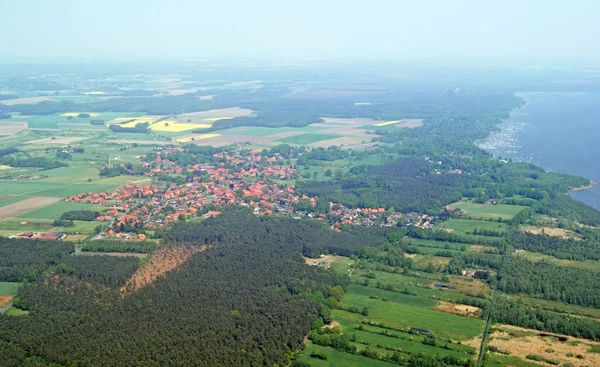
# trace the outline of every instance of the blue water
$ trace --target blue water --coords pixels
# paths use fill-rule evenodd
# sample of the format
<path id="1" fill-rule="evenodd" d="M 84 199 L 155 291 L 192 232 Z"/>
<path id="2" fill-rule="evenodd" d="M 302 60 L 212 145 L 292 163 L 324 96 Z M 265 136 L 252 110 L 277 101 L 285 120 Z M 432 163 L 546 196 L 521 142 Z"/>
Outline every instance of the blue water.
<path id="1" fill-rule="evenodd" d="M 512 111 L 510 118 L 503 122 L 500 132 L 493 133 L 486 139 L 477 144 L 496 156 L 529 162 L 549 170 L 585 177 L 600 184 L 600 93 L 594 92 L 579 93 L 565 92 L 538 92 L 534 93 L 519 93 L 528 103 Z M 594 188 L 573 193 L 574 198 L 600 210 L 600 185 L 596 185 Z"/>

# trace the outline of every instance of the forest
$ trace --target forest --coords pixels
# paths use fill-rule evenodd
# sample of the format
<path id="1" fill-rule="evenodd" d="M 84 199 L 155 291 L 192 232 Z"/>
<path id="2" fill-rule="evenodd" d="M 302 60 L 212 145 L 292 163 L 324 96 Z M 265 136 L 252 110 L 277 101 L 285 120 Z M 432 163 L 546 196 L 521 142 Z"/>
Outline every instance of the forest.
<path id="1" fill-rule="evenodd" d="M 0 237 L 0 281 L 17 282 L 27 281 L 32 282 L 39 278 L 50 266 L 57 265 L 64 258 L 74 251 L 74 247 L 72 243 L 59 241 L 49 241 L 25 239 L 13 239 L 4 237 Z"/>
<path id="2" fill-rule="evenodd" d="M 310 243 L 322 237 L 327 230 L 314 222 L 309 225 L 277 218 L 258 218 L 246 211 L 231 211 L 200 223 L 181 223 L 169 231 L 162 246 L 195 246 L 204 243 L 212 247 L 193 256 L 179 268 L 133 294 L 122 296 L 118 288 L 135 267 L 134 260 L 102 258 L 95 264 L 96 257 L 83 257 L 63 262 L 52 281 L 39 281 L 21 288 L 15 304 L 31 312 L 24 318 L 0 317 L 0 347 L 3 352 L 19 353 L 17 346 L 25 350 L 25 355 L 64 365 L 97 366 L 112 364 L 136 366 L 189 365 L 286 365 L 292 352 L 301 347 L 303 339 L 326 299 L 341 297 L 347 279 L 324 269 L 306 266 L 301 255 Z M 343 237 L 344 248 L 356 248 L 363 238 L 356 233 L 331 234 L 330 238 L 319 240 L 320 248 Z"/>

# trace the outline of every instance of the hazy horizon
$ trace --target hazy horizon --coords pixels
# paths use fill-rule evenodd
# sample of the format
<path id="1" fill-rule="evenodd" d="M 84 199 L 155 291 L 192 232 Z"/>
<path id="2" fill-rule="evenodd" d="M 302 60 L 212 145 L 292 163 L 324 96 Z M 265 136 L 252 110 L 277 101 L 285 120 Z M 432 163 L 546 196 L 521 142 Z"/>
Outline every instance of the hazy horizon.
<path id="1" fill-rule="evenodd" d="M 0 30 L 6 36 L 0 56 L 2 60 L 29 60 L 34 59 L 82 61 L 187 60 L 232 58 L 263 58 L 355 60 L 395 59 L 411 61 L 488 62 L 523 63 L 600 62 L 600 49 L 593 47 L 600 35 L 600 24 L 594 19 L 600 10 L 600 3 L 591 1 L 574 2 L 566 6 L 557 1 L 505 1 L 499 4 L 475 1 L 438 1 L 420 2 L 382 1 L 371 3 L 360 1 L 306 1 L 294 4 L 260 0 L 251 2 L 229 1 L 202 3 L 191 1 L 148 2 L 139 0 L 125 1 L 108 0 L 94 3 L 62 0 L 35 3 L 12 0 L 0 1 L 0 12 L 5 15 Z"/>

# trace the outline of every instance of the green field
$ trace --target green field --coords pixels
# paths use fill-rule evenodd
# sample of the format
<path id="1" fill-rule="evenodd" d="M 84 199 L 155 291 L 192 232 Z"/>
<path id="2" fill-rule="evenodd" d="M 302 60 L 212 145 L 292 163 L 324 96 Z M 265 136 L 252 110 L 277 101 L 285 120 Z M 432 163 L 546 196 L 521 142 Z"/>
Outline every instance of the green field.
<path id="1" fill-rule="evenodd" d="M 369 309 L 369 316 L 365 316 L 340 310 L 334 310 L 332 318 L 336 319 L 336 314 L 346 319 L 359 322 L 365 319 L 371 320 L 380 323 L 396 328 L 416 328 L 429 330 L 435 334 L 461 340 L 470 339 L 483 333 L 484 321 L 480 319 L 471 318 L 435 311 L 425 308 L 389 301 L 384 301 L 380 299 L 374 299 L 364 296 L 353 295 L 349 291 L 341 302 L 347 307 L 355 306 L 361 309 L 365 307 Z"/>
<path id="2" fill-rule="evenodd" d="M 523 206 L 502 204 L 480 204 L 463 201 L 455 203 L 449 205 L 456 209 L 460 209 L 466 211 L 465 217 L 476 219 L 496 219 L 500 218 L 505 219 L 512 219 L 514 216 L 527 207 Z"/>
<path id="3" fill-rule="evenodd" d="M 58 182 L 65 183 L 84 182 L 89 179 L 99 179 L 98 170 L 96 169 L 84 167 L 62 167 L 50 170 L 42 171 L 38 173 L 48 177 L 39 181 L 43 182 Z"/>
<path id="4" fill-rule="evenodd" d="M 50 220 L 59 219 L 62 214 L 67 211 L 84 210 L 93 210 L 101 212 L 107 208 L 99 205 L 77 203 L 62 201 L 50 205 L 31 211 L 22 214 L 16 218 L 32 220 L 32 221 L 39 220 Z"/>
<path id="5" fill-rule="evenodd" d="M 0 295 L 16 295 L 17 292 L 19 287 L 20 283 L 12 282 L 0 282 Z"/>
<path id="6" fill-rule="evenodd" d="M 453 302 L 459 302 L 464 299 L 475 299 L 468 294 L 479 295 L 479 290 L 458 289 L 462 287 L 457 287 L 452 290 L 442 290 L 431 287 L 431 283 L 437 282 L 441 284 L 459 285 L 454 281 L 460 277 L 450 277 L 450 283 L 441 281 L 439 273 L 437 279 L 407 276 L 379 271 L 360 271 L 356 270 L 353 274 L 351 278 L 354 283 L 363 284 L 367 278 L 363 275 L 368 272 L 376 277 L 373 279 L 369 279 L 370 286 L 374 286 L 379 282 L 382 287 L 389 286 L 393 287 L 393 292 L 401 292 L 408 291 L 410 294 L 437 300 L 443 300 Z M 382 298 L 387 298 L 391 296 L 383 296 Z M 392 292 L 388 291 L 379 290 L 383 292 Z M 375 288 L 365 288 L 370 290 Z"/>
<path id="7" fill-rule="evenodd" d="M 343 302 L 344 303 L 355 304 L 359 304 L 364 298 L 373 299 L 368 297 L 377 297 L 380 302 L 393 302 L 408 305 L 426 308 L 431 308 L 436 306 L 438 302 L 432 299 L 403 294 L 403 293 L 389 291 L 372 287 L 368 287 L 352 284 L 348 286 L 348 289 Z"/>
<path id="8" fill-rule="evenodd" d="M 484 239 L 490 240 L 496 237 L 488 236 L 472 235 L 472 233 L 475 229 L 482 230 L 489 230 L 507 232 L 508 228 L 507 224 L 494 221 L 487 221 L 471 219 L 460 219 L 453 218 L 441 223 L 436 227 L 439 229 L 446 229 L 453 233 L 464 235 L 468 235 L 474 238 Z"/>
<path id="9" fill-rule="evenodd" d="M 276 140 L 277 142 L 290 144 L 301 145 L 306 145 L 321 141 L 326 140 L 334 139 L 342 136 L 343 135 L 332 134 L 308 133 L 305 134 L 297 135 L 284 138 Z"/>
<path id="10" fill-rule="evenodd" d="M 545 365 L 534 363 L 535 362 L 526 361 L 517 357 L 513 357 L 500 355 L 495 353 L 491 353 L 489 359 L 486 364 L 487 367 L 503 367 L 507 366 L 520 367 L 541 367 Z"/>
<path id="11" fill-rule="evenodd" d="M 53 227 L 51 221 L 40 221 L 31 223 L 23 220 L 23 219 L 10 218 L 0 222 L 0 232 L 7 235 L 13 235 L 22 232 L 44 232 L 49 231 Z"/>
<path id="12" fill-rule="evenodd" d="M 410 238 L 408 241 L 409 244 L 414 245 L 420 248 L 426 247 L 430 248 L 461 251 L 467 251 L 474 245 L 469 244 L 453 242 L 437 241 L 424 239 Z"/>
<path id="13" fill-rule="evenodd" d="M 347 353 L 336 350 L 330 347 L 320 346 L 309 343 L 304 352 L 300 357 L 299 360 L 307 363 L 314 367 L 387 367 L 398 366 L 388 362 L 376 360 L 361 356 Z M 328 356 L 328 360 L 322 360 L 310 357 L 311 352 L 316 348 Z"/>

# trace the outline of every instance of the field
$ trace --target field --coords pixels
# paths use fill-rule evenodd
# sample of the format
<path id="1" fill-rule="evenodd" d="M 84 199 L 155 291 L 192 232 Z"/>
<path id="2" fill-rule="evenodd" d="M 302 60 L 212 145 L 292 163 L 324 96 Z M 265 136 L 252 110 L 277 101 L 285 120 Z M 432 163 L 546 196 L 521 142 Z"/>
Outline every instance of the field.
<path id="1" fill-rule="evenodd" d="M 58 219 L 64 212 L 78 210 L 95 210 L 100 212 L 104 211 L 106 207 L 90 204 L 85 204 L 62 201 L 59 201 L 42 207 L 38 209 L 16 216 L 18 218 L 38 219 L 47 220 L 51 220 Z"/>
<path id="2" fill-rule="evenodd" d="M 462 359 L 471 359 L 476 353 L 476 348 L 467 343 L 459 343 L 473 340 L 482 335 L 484 322 L 479 316 L 480 311 L 476 308 L 455 303 L 443 302 L 439 299 L 447 298 L 456 300 L 470 298 L 464 294 L 469 292 L 465 285 L 476 281 L 452 276 L 449 283 L 456 288 L 445 292 L 430 286 L 441 278 L 441 274 L 412 274 L 408 275 L 374 270 L 378 263 L 362 260 L 357 265 L 348 260 L 344 262 L 343 257 L 327 255 L 318 259 L 305 259 L 308 264 L 312 264 L 316 261 L 319 266 L 339 266 L 340 273 L 346 273 L 350 270 L 352 283 L 348 286 L 340 304 L 330 313 L 333 321 L 329 327 L 339 327 L 341 333 L 349 336 L 351 343 L 359 351 L 367 349 L 382 357 L 397 352 L 402 360 L 408 360 L 412 354 L 423 353 L 428 355 L 451 356 Z M 380 361 L 309 342 L 305 351 L 300 355 L 300 360 L 315 366 L 372 366 L 381 363 L 388 366 L 388 362 Z M 309 357 L 315 348 L 327 355 L 327 361 Z M 472 292 L 484 289 L 486 285 L 476 282 Z M 431 335 L 437 340 L 433 345 L 426 342 Z M 413 332 L 416 328 L 422 332 Z M 466 308 L 473 313 L 465 312 Z"/>
<path id="3" fill-rule="evenodd" d="M 31 197 L 15 203 L 4 206 L 0 208 L 0 221 L 26 213 L 47 206 L 52 206 L 50 205 L 62 199 L 55 197 L 39 197 Z"/>
<path id="4" fill-rule="evenodd" d="M 487 238 L 494 238 L 490 236 L 485 236 L 473 235 L 472 234 L 475 229 L 482 230 L 495 231 L 502 232 L 506 232 L 508 228 L 506 224 L 493 221 L 487 221 L 471 219 L 458 219 L 452 218 L 447 221 L 441 223 L 437 228 L 445 229 L 453 233 L 472 235 L 473 237 L 486 239 Z"/>
<path id="5" fill-rule="evenodd" d="M 493 332 L 490 336 L 489 343 L 490 347 L 509 352 L 511 356 L 527 359 L 527 355 L 536 355 L 541 357 L 547 361 L 555 361 L 559 363 L 537 362 L 544 365 L 566 365 L 570 363 L 573 365 L 579 365 L 583 362 L 588 366 L 596 366 L 600 365 L 600 353 L 596 352 L 600 347 L 600 343 L 587 340 L 570 337 L 566 337 L 558 334 L 546 333 L 541 333 L 535 330 L 527 329 L 506 325 L 496 325 Z M 565 341 L 559 341 L 558 337 L 565 338 Z"/>
<path id="6" fill-rule="evenodd" d="M 18 292 L 19 283 L 11 282 L 0 282 L 0 295 L 14 295 Z"/>
<path id="7" fill-rule="evenodd" d="M 403 120 L 398 120 L 390 121 L 379 123 L 374 124 L 374 126 L 381 127 L 385 126 L 394 125 L 394 127 L 414 128 L 422 126 L 424 120 L 420 119 L 401 119 Z"/>
<path id="8" fill-rule="evenodd" d="M 330 347 L 319 346 L 309 343 L 306 348 L 304 354 L 298 359 L 307 363 L 314 367 L 355 367 L 362 366 L 385 367 L 398 366 L 395 364 L 383 361 L 379 361 L 358 355 L 354 355 L 338 351 Z M 323 360 L 309 357 L 315 348 L 329 356 L 327 360 Z"/>
<path id="9" fill-rule="evenodd" d="M 28 126 L 27 122 L 15 121 L 0 121 L 0 135 L 7 135 L 12 136 L 23 130 L 27 130 Z"/>
<path id="10" fill-rule="evenodd" d="M 465 201 L 454 203 L 448 206 L 465 211 L 465 217 L 476 219 L 496 219 L 500 218 L 505 219 L 511 219 L 525 208 L 524 206 L 500 204 L 481 204 Z"/>
<path id="11" fill-rule="evenodd" d="M 302 134 L 288 137 L 277 140 L 278 142 L 299 145 L 307 145 L 321 141 L 326 140 L 334 139 L 340 137 L 340 135 L 330 134 L 306 133 L 307 134 Z"/>
<path id="12" fill-rule="evenodd" d="M 175 120 L 165 120 L 151 125 L 150 129 L 155 131 L 174 132 L 180 132 L 187 131 L 204 128 L 208 128 L 212 127 L 212 124 L 202 124 L 184 123 L 180 123 Z"/>

